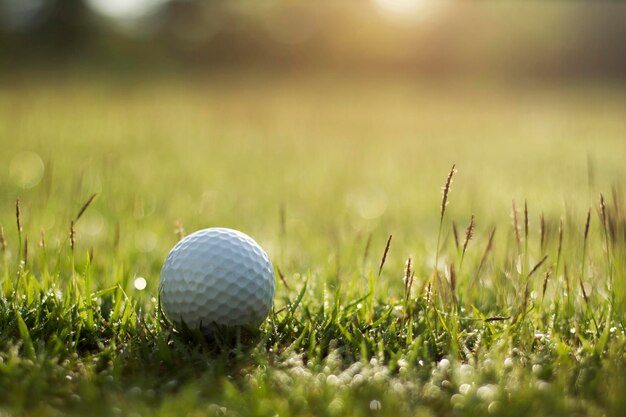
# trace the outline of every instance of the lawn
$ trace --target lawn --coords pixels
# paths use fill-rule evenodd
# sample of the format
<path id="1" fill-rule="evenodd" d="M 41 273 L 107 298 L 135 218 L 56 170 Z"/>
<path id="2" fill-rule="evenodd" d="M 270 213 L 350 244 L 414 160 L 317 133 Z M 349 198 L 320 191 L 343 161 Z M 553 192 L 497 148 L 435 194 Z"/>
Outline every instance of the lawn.
<path id="1" fill-rule="evenodd" d="M 189 416 L 398 416 L 403 415 L 619 416 L 626 407 L 626 182 L 626 95 L 620 86 L 471 83 L 356 77 L 232 73 L 177 80 L 158 76 L 150 79 L 26 76 L 3 80 L 0 96 L 0 415 Z M 210 226 L 230 227 L 248 233 L 268 251 L 278 277 L 274 310 L 256 334 L 210 339 L 174 331 L 158 308 L 159 271 L 169 250 L 183 235 Z M 442 206 L 442 187 L 452 178 Z M 148 287 L 135 286 L 144 277 Z"/>

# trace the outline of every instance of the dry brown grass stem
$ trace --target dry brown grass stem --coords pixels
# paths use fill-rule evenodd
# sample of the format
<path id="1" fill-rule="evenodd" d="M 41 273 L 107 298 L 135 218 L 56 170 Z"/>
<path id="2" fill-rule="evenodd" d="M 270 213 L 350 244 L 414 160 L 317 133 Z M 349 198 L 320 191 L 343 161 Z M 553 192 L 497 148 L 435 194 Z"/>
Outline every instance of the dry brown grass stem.
<path id="1" fill-rule="evenodd" d="M 94 193 L 89 198 L 83 205 L 76 216 L 74 220 L 74 223 L 78 222 L 78 221 L 86 210 L 90 205 L 96 196 L 98 194 Z"/>
<path id="2" fill-rule="evenodd" d="M 456 273 L 454 268 L 454 264 L 450 264 L 449 266 L 450 282 L 450 287 L 453 304 L 456 312 L 458 305 L 458 299 L 456 293 L 457 284 Z"/>
<path id="3" fill-rule="evenodd" d="M 5 252 L 7 247 L 7 244 L 4 235 L 4 230 L 2 225 L 0 225 L 0 250 L 3 252 Z"/>
<path id="4" fill-rule="evenodd" d="M 407 304 L 410 298 L 412 286 L 414 282 L 415 276 L 415 271 L 413 270 L 409 279 L 408 282 L 406 290 L 406 300 Z"/>
<path id="5" fill-rule="evenodd" d="M 483 320 L 486 322 L 505 321 L 511 319 L 511 317 L 509 316 L 493 316 L 485 319 Z"/>
<path id="6" fill-rule="evenodd" d="M 20 201 L 18 197 L 16 200 L 15 210 L 16 214 L 16 222 L 18 237 L 18 256 L 21 256 L 22 248 L 22 231 L 21 218 Z"/>
<path id="7" fill-rule="evenodd" d="M 280 280 L 285 287 L 286 288 L 289 290 L 290 290 L 290 288 L 285 279 L 284 275 L 279 267 L 277 265 L 276 270 L 277 272 Z"/>
<path id="8" fill-rule="evenodd" d="M 609 239 L 608 223 L 609 224 L 607 209 L 604 197 L 602 193 L 600 193 L 600 214 L 605 241 L 606 259 L 609 276 L 609 286 L 612 287 L 613 285 L 613 268 L 611 262 L 611 257 Z"/>
<path id="9" fill-rule="evenodd" d="M 527 277 L 528 278 L 530 278 L 541 266 L 547 259 L 548 257 L 546 254 L 532 269 L 529 273 Z"/>
<path id="10" fill-rule="evenodd" d="M 587 213 L 584 231 L 583 250 L 581 260 L 581 274 L 580 272 L 581 279 L 584 277 L 585 273 L 585 268 L 587 248 L 588 237 L 590 226 L 591 213 L 591 209 L 589 208 Z"/>
<path id="11" fill-rule="evenodd" d="M 559 223 L 558 234 L 558 240 L 557 259 L 555 269 L 555 273 L 558 277 L 558 273 L 562 254 L 563 234 L 563 219 L 561 218 Z"/>
<path id="12" fill-rule="evenodd" d="M 521 314 L 525 314 L 528 305 L 528 301 L 530 292 L 530 278 L 540 267 L 547 259 L 547 254 L 534 266 L 528 275 L 526 280 L 523 299 L 522 305 L 520 311 Z"/>
<path id="13" fill-rule="evenodd" d="M 455 221 L 453 221 L 452 224 L 453 235 L 454 239 L 455 247 L 457 251 L 458 252 L 460 248 L 459 246 L 459 242 L 458 231 L 457 225 Z"/>
<path id="14" fill-rule="evenodd" d="M 591 209 L 588 209 L 585 226 L 584 235 L 584 241 L 585 245 L 588 239 L 588 235 L 590 227 L 591 211 Z"/>
<path id="15" fill-rule="evenodd" d="M 39 246 L 42 250 L 45 250 L 46 246 L 45 237 L 45 233 L 44 229 L 41 229 L 40 233 L 40 237 Z"/>
<path id="16" fill-rule="evenodd" d="M 589 305 L 589 299 L 581 277 L 580 276 L 579 282 L 583 298 L 586 304 Z"/>
<path id="17" fill-rule="evenodd" d="M 463 252 L 462 250 L 463 255 L 465 254 L 469 241 L 473 238 L 475 227 L 475 217 L 473 213 L 471 216 L 470 222 L 466 230 L 464 243 L 463 246 Z"/>
<path id="18" fill-rule="evenodd" d="M 362 266 L 363 270 L 365 268 L 365 264 L 369 255 L 371 244 L 372 239 L 373 235 L 372 233 L 369 233 L 366 243 L 363 255 L 362 262 Z"/>
<path id="19" fill-rule="evenodd" d="M 520 313 L 525 314 L 527 308 L 530 291 L 529 289 L 530 287 L 530 282 L 531 281 L 527 280 L 525 285 L 524 294 L 522 305 L 520 309 L 520 312 L 518 312 L 518 317 Z"/>
<path id="20" fill-rule="evenodd" d="M 74 221 L 71 221 L 70 226 L 70 231 L 69 236 L 70 246 L 72 253 L 74 252 L 76 240 L 75 225 Z"/>
<path id="21" fill-rule="evenodd" d="M 604 197 L 602 193 L 600 193 L 600 213 L 603 227 L 604 227 L 606 233 L 607 221 L 607 211 L 605 202 Z"/>
<path id="22" fill-rule="evenodd" d="M 514 231 L 515 236 L 517 245 L 518 246 L 518 250 L 521 250 L 521 240 L 519 228 L 518 214 L 517 209 L 514 198 L 512 201 L 512 212 Z"/>
<path id="23" fill-rule="evenodd" d="M 546 234 L 546 226 L 545 219 L 543 211 L 540 216 L 540 250 L 542 254 L 543 254 L 545 250 Z"/>
<path id="24" fill-rule="evenodd" d="M 542 290 L 542 301 L 545 296 L 546 291 L 550 276 L 551 276 L 552 270 L 550 267 L 545 273 L 544 276 L 544 278 Z"/>
<path id="25" fill-rule="evenodd" d="M 478 276 L 483 267 L 492 248 L 495 234 L 496 230 L 496 227 L 494 226 L 491 231 L 485 251 L 484 251 L 479 264 L 476 275 Z"/>
<path id="26" fill-rule="evenodd" d="M 529 222 L 528 207 L 527 202 L 525 199 L 524 206 L 524 241 L 525 245 L 527 245 L 529 232 Z"/>
<path id="27" fill-rule="evenodd" d="M 21 234 L 22 230 L 21 221 L 20 201 L 19 199 L 20 198 L 16 199 L 16 206 L 15 204 L 16 210 L 16 220 L 17 230 L 21 240 Z"/>
<path id="28" fill-rule="evenodd" d="M 579 282 L 584 301 L 587 308 L 588 313 L 591 317 L 593 323 L 596 330 L 596 334 L 599 335 L 599 327 L 596 320 L 590 305 L 590 301 L 585 288 L 584 285 L 582 277 L 583 276 L 579 277 Z"/>
<path id="29" fill-rule="evenodd" d="M 391 242 L 392 239 L 392 235 L 389 235 L 384 251 L 381 260 L 379 267 L 378 276 L 379 278 L 380 276 L 387 257 Z"/>
<path id="30" fill-rule="evenodd" d="M 26 235 L 24 236 L 23 253 L 23 262 L 25 266 L 28 265 L 28 236 Z"/>
<path id="31" fill-rule="evenodd" d="M 463 268 L 465 254 L 468 246 L 469 241 L 472 239 L 474 233 L 475 225 L 475 218 L 474 214 L 471 214 L 470 222 L 467 228 L 465 233 L 465 237 L 463 245 L 459 267 L 459 275 L 461 276 Z"/>
<path id="32" fill-rule="evenodd" d="M 440 215 L 440 220 L 436 247 L 435 258 L 435 262 L 433 274 L 435 278 L 439 282 L 439 276 L 438 267 L 441 238 L 443 227 L 443 221 L 446 207 L 448 203 L 448 198 L 452 181 L 453 176 L 456 171 L 456 166 L 457 165 L 453 164 L 449 173 L 446 179 L 445 185 L 442 189 L 442 201 Z"/>

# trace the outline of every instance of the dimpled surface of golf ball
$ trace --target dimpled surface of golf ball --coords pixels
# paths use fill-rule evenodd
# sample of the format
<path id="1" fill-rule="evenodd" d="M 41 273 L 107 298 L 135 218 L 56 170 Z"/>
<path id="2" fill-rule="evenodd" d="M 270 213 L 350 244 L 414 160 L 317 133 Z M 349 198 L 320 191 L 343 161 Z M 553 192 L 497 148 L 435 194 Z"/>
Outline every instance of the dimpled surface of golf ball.
<path id="1" fill-rule="evenodd" d="M 176 324 L 183 322 L 190 328 L 208 327 L 214 324 L 230 327 L 235 326 L 257 326 L 267 317 L 273 301 L 275 288 L 275 278 L 271 262 L 261 247 L 250 237 L 239 231 L 223 228 L 210 228 L 197 231 L 178 242 L 166 257 L 160 276 L 160 298 L 162 307 L 167 317 Z"/>

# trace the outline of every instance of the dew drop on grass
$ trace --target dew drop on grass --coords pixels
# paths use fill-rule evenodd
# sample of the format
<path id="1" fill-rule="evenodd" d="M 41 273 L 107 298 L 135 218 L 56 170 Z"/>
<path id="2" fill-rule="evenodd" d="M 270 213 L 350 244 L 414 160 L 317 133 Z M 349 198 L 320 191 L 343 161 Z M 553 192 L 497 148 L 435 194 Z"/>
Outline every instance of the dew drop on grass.
<path id="1" fill-rule="evenodd" d="M 369 406 L 370 410 L 372 410 L 376 411 L 380 410 L 382 406 L 380 401 L 376 400 L 372 400 L 371 402 L 370 400 Z"/>
<path id="2" fill-rule="evenodd" d="M 504 364 L 505 368 L 512 368 L 514 364 L 513 359 L 509 357 L 508 357 L 504 360 Z"/>

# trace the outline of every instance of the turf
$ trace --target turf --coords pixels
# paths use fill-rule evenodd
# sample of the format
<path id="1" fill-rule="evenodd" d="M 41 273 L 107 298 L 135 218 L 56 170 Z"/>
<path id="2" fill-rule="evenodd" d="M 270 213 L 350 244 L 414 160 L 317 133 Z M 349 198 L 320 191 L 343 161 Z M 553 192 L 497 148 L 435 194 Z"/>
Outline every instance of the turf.
<path id="1" fill-rule="evenodd" d="M 0 225 L 0 415 L 249 416 L 398 415 L 619 416 L 626 405 L 626 210 L 623 202 L 626 98 L 618 87 L 580 86 L 431 85 L 404 80 L 338 79 L 331 77 L 281 78 L 243 74 L 186 80 L 114 81 L 17 79 L 0 89 Z M 158 308 L 158 276 L 164 256 L 183 234 L 209 226 L 234 227 L 252 236 L 268 251 L 277 271 L 277 293 L 273 312 L 258 333 L 237 333 L 206 339 L 195 333 L 174 331 Z M 456 169 L 442 207 L 442 190 L 454 162 Z M 145 277 L 147 289 L 134 288 L 137 277 Z"/>

